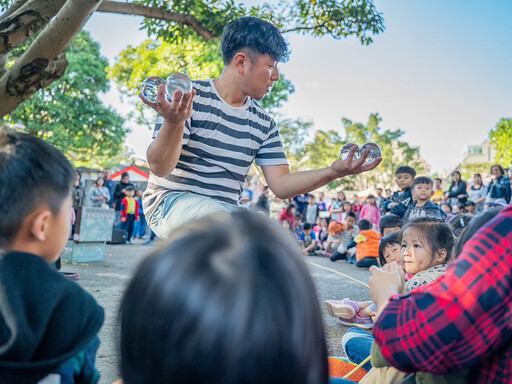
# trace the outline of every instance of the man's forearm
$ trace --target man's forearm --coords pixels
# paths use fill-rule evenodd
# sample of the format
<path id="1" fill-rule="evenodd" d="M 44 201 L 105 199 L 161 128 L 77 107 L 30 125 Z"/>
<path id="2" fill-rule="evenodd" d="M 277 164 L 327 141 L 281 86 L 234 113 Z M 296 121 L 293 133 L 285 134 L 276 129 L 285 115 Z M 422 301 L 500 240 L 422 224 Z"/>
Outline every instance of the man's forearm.
<path id="1" fill-rule="evenodd" d="M 293 197 L 305 193 L 311 192 L 311 191 L 321 187 L 341 176 L 337 174 L 329 167 L 323 169 L 303 171 L 292 173 L 284 174 L 279 178 L 279 182 L 271 186 L 272 192 L 282 199 L 292 198 Z"/>
<path id="2" fill-rule="evenodd" d="M 182 147 L 181 143 L 184 129 L 184 124 L 174 126 L 164 120 L 164 122 L 157 137 L 150 145 L 147 150 L 147 158 L 150 169 L 156 176 L 163 177 L 169 175 L 175 168 L 178 162 L 181 152 Z"/>

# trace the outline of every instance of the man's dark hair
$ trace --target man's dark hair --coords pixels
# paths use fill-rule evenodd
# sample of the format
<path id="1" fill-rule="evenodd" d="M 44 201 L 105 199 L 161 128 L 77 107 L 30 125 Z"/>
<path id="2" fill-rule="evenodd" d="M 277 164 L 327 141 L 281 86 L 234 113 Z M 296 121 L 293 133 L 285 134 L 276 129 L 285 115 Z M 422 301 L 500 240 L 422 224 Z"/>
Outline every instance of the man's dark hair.
<path id="1" fill-rule="evenodd" d="M 122 179 L 126 177 L 130 177 L 129 176 L 128 172 L 123 172 L 121 176 L 121 180 Z"/>
<path id="2" fill-rule="evenodd" d="M 308 222 L 304 223 L 303 228 L 303 230 L 311 230 L 312 228 L 312 224 L 310 223 L 306 223 Z"/>
<path id="3" fill-rule="evenodd" d="M 349 217 L 351 217 L 355 219 L 357 219 L 357 217 L 355 213 L 356 212 L 351 211 L 347 213 L 346 214 L 345 219 Z"/>
<path id="4" fill-rule="evenodd" d="M 125 292 L 120 308 L 121 372 L 124 384 L 145 383 L 254 383 L 278 384 L 286 382 L 302 384 L 328 383 L 328 359 L 322 317 L 313 282 L 294 238 L 282 228 L 261 215 L 248 212 L 238 212 L 231 215 L 218 215 L 188 224 L 174 232 L 168 244 L 157 250 L 143 261 Z"/>
<path id="5" fill-rule="evenodd" d="M 264 20 L 251 16 L 247 16 L 233 21 L 226 25 L 222 35 L 221 48 L 224 64 L 229 64 L 237 53 L 242 51 L 249 55 L 252 61 L 254 58 L 250 55 L 259 54 L 269 54 L 276 62 L 287 62 L 289 55 L 288 44 L 282 36 L 280 32 L 275 26 Z"/>
<path id="6" fill-rule="evenodd" d="M 36 137 L 23 133 L 19 133 L 0 127 L 0 247 L 5 247 L 11 244 L 25 219 L 38 207 L 46 204 L 54 215 L 58 215 L 65 199 L 70 196 L 75 177 L 75 171 L 63 154 L 51 145 Z"/>
<path id="7" fill-rule="evenodd" d="M 360 219 L 357 224 L 360 230 L 368 230 L 372 229 L 372 225 L 370 221 L 366 219 Z"/>
<path id="8" fill-rule="evenodd" d="M 411 186 L 411 189 L 414 189 L 415 186 L 420 184 L 429 185 L 432 187 L 433 187 L 433 180 L 428 177 L 424 176 L 420 176 L 415 178 Z"/>
<path id="9" fill-rule="evenodd" d="M 380 231 L 382 236 L 385 228 L 392 228 L 397 227 L 402 228 L 402 227 L 404 223 L 403 219 L 399 216 L 395 214 L 388 214 L 386 215 L 381 217 L 379 224 Z"/>
<path id="10" fill-rule="evenodd" d="M 382 266 L 386 264 L 387 262 L 384 256 L 384 252 L 386 247 L 390 245 L 394 245 L 396 244 L 401 245 L 401 234 L 398 230 L 397 232 L 393 232 L 381 238 L 379 246 L 379 258 L 381 265 Z"/>
<path id="11" fill-rule="evenodd" d="M 410 174 L 413 178 L 416 176 L 416 172 L 415 169 L 409 166 L 405 165 L 402 165 L 404 166 L 400 166 L 395 172 L 395 176 L 396 175 L 403 173 Z"/>

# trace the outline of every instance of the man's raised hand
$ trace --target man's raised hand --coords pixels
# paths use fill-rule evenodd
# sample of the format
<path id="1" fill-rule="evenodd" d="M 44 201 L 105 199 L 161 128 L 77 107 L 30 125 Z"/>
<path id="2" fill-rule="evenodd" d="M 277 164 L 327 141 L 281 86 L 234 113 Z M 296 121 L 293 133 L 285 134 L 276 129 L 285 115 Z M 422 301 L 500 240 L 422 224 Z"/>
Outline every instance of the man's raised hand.
<path id="1" fill-rule="evenodd" d="M 166 92 L 165 85 L 161 84 L 158 89 L 156 102 L 153 103 L 144 98 L 141 92 L 139 96 L 144 103 L 152 108 L 167 121 L 172 124 L 183 124 L 191 115 L 192 111 L 193 99 L 196 93 L 194 89 L 190 92 L 186 92 L 184 93 L 180 90 L 175 91 L 172 102 L 168 102 L 165 94 Z"/>

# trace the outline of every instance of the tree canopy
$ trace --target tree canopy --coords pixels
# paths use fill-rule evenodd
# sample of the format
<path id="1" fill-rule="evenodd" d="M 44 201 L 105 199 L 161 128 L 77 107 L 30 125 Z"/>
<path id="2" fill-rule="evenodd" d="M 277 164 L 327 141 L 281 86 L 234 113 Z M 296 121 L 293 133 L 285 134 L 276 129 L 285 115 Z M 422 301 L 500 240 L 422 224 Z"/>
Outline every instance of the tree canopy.
<path id="1" fill-rule="evenodd" d="M 496 125 L 496 127 L 490 131 L 490 138 L 494 147 L 497 151 L 496 158 L 496 162 L 506 167 L 512 166 L 512 118 L 502 118 Z"/>
<path id="2" fill-rule="evenodd" d="M 107 166 L 123 152 L 123 143 L 127 130 L 123 127 L 124 121 L 113 109 L 104 106 L 98 96 L 99 93 L 108 91 L 109 85 L 105 70 L 108 64 L 107 59 L 100 55 L 100 45 L 93 41 L 87 32 L 81 31 L 65 51 L 69 64 L 63 77 L 46 88 L 38 90 L 32 97 L 21 104 L 7 116 L 8 121 L 15 123 L 21 122 L 25 127 L 25 132 L 40 137 L 61 150 L 78 166 Z"/>
<path id="3" fill-rule="evenodd" d="M 248 7 L 230 0 L 165 0 L 145 0 L 129 2 L 102 0 L 0 0 L 0 7 L 3 12 L 0 16 L 0 107 L 0 117 L 5 116 L 40 89 L 46 87 L 64 75 L 68 63 L 64 50 L 80 30 L 93 12 L 103 12 L 143 16 L 142 28 L 151 36 L 157 36 L 167 41 L 186 41 L 191 37 L 214 42 L 219 40 L 224 26 L 230 21 L 245 15 L 259 16 L 274 23 L 285 33 L 296 32 L 320 37 L 326 35 L 338 38 L 352 36 L 358 38 L 362 44 L 371 44 L 372 36 L 384 31 L 382 15 L 376 10 L 372 0 L 293 0 Z M 39 34 L 26 51 L 11 66 L 7 66 L 11 51 L 35 34 Z"/>

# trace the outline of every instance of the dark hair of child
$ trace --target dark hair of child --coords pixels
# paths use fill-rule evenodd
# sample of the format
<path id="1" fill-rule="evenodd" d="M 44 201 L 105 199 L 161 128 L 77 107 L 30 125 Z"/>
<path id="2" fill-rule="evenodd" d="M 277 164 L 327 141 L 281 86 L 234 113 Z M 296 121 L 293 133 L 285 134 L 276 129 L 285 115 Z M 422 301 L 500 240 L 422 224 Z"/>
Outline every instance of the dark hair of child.
<path id="1" fill-rule="evenodd" d="M 367 196 L 367 199 L 375 199 L 375 196 L 371 194 Z"/>
<path id="2" fill-rule="evenodd" d="M 446 206 L 449 208 L 450 214 L 452 212 L 452 208 L 450 204 L 446 203 L 443 203 L 442 206 Z"/>
<path id="3" fill-rule="evenodd" d="M 355 212 L 351 211 L 346 213 L 346 218 L 351 217 L 355 219 L 357 219 Z"/>
<path id="4" fill-rule="evenodd" d="M 303 216 L 300 212 L 297 212 L 296 214 L 295 212 L 294 219 L 299 221 L 302 220 Z"/>
<path id="5" fill-rule="evenodd" d="M 440 178 L 435 178 L 433 179 L 434 181 L 437 180 L 442 183 L 442 179 Z"/>
<path id="6" fill-rule="evenodd" d="M 217 215 L 184 226 L 173 233 L 169 243 L 157 250 L 142 262 L 125 292 L 120 309 L 121 372 L 124 384 L 155 383 L 215 383 L 280 384 L 284 382 L 310 384 L 326 384 L 328 380 L 328 359 L 321 312 L 313 283 L 296 242 L 277 225 L 261 215 L 248 212 L 238 212 L 231 215 Z"/>
<path id="7" fill-rule="evenodd" d="M 394 214 L 388 214 L 383 216 L 382 216 L 380 220 L 379 225 L 381 236 L 382 236 L 384 232 L 383 232 L 385 228 L 393 228 L 397 227 L 402 228 L 402 227 L 404 223 L 403 219 L 399 216 Z"/>
<path id="8" fill-rule="evenodd" d="M 312 225 L 311 224 L 306 222 L 305 224 L 304 222 L 303 229 L 304 230 L 310 230 L 312 229 Z"/>
<path id="9" fill-rule="evenodd" d="M 379 259 L 381 266 L 385 265 L 387 263 L 385 258 L 384 255 L 385 248 L 388 246 L 396 244 L 401 244 L 401 233 L 397 231 L 398 232 L 393 232 L 381 238 L 379 246 Z"/>
<path id="10" fill-rule="evenodd" d="M 461 253 L 464 246 L 475 234 L 478 230 L 491 220 L 500 212 L 500 208 L 491 208 L 475 216 L 460 233 L 455 244 L 454 255 L 454 259 L 458 258 Z"/>
<path id="11" fill-rule="evenodd" d="M 370 221 L 366 219 L 360 219 L 357 224 L 359 228 L 362 232 L 364 230 L 368 230 L 372 229 L 372 225 Z"/>
<path id="12" fill-rule="evenodd" d="M 428 177 L 424 176 L 420 176 L 415 178 L 411 186 L 411 189 L 413 189 L 416 185 L 421 184 L 433 186 L 433 180 Z"/>
<path id="13" fill-rule="evenodd" d="M 291 210 L 297 206 L 293 203 L 288 203 L 285 208 L 287 213 L 289 214 L 287 215 L 291 215 Z"/>
<path id="14" fill-rule="evenodd" d="M 402 238 L 406 230 L 415 229 L 417 234 L 423 242 L 423 243 L 428 245 L 431 249 L 431 254 L 432 260 L 441 249 L 445 249 L 447 253 L 444 263 L 448 262 L 452 256 L 455 240 L 453 232 L 450 226 L 441 219 L 429 216 L 425 216 L 416 218 L 407 222 L 402 229 L 401 234 Z"/>
<path id="15" fill-rule="evenodd" d="M 125 190 L 128 191 L 133 191 L 135 190 L 133 186 L 130 185 L 126 187 Z"/>
<path id="16" fill-rule="evenodd" d="M 410 174 L 413 178 L 416 176 L 416 172 L 414 168 L 410 167 L 411 166 L 403 165 L 405 166 L 401 166 L 395 171 L 395 175 L 397 175 L 403 173 Z"/>
<path id="17" fill-rule="evenodd" d="M 58 215 L 64 202 L 71 194 L 75 178 L 75 171 L 61 152 L 52 146 L 38 138 L 24 133 L 19 133 L 0 127 L 0 202 L 0 248 L 9 246 L 15 238 L 24 220 L 40 205 L 47 205 L 54 215 Z"/>
<path id="18" fill-rule="evenodd" d="M 242 51 L 249 55 L 252 61 L 255 57 L 255 54 L 269 54 L 275 61 L 282 62 L 287 62 L 289 55 L 288 44 L 276 27 L 268 22 L 258 18 L 250 16 L 246 16 L 238 19 L 227 24 L 223 32 L 221 43 L 221 50 L 223 57 L 224 64 L 229 64 L 237 53 Z"/>
<path id="19" fill-rule="evenodd" d="M 129 176 L 128 172 L 123 172 L 121 176 L 121 180 L 122 179 L 126 177 L 130 177 Z"/>
<path id="20" fill-rule="evenodd" d="M 465 230 L 468 225 L 473 218 L 473 216 L 469 214 L 465 213 L 460 213 L 451 218 L 448 222 L 452 229 L 456 238 L 458 238 L 463 230 Z"/>

